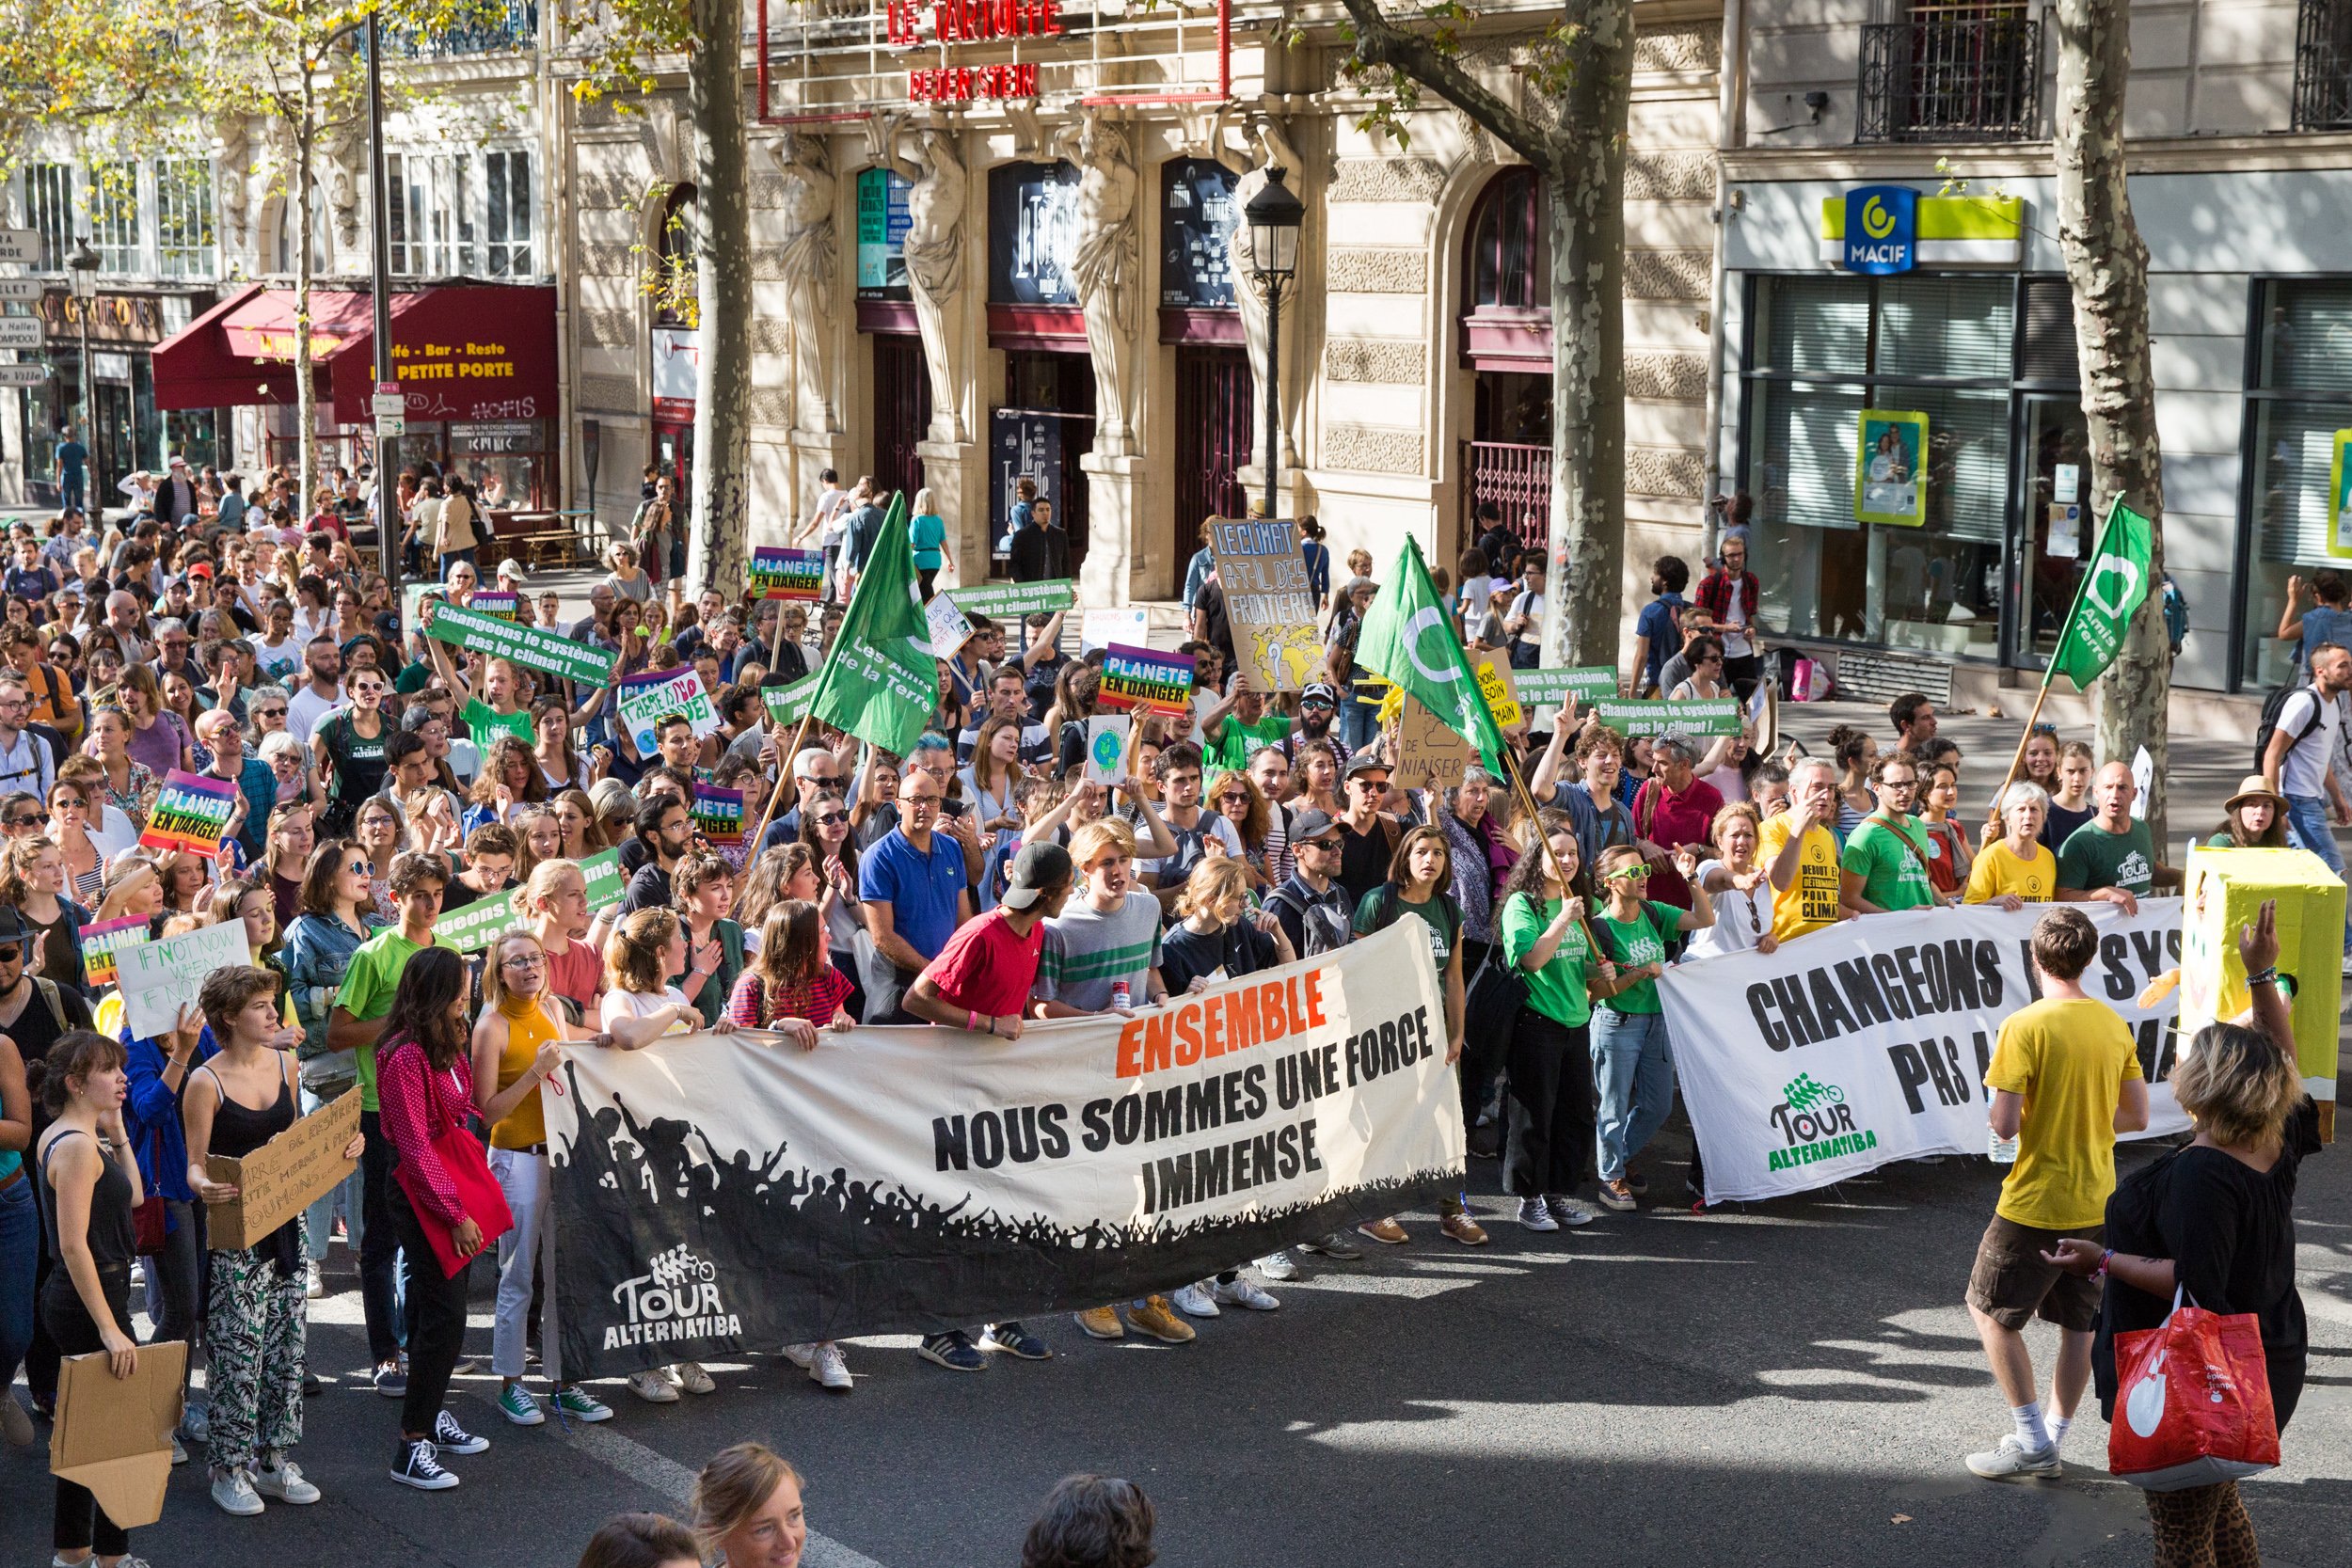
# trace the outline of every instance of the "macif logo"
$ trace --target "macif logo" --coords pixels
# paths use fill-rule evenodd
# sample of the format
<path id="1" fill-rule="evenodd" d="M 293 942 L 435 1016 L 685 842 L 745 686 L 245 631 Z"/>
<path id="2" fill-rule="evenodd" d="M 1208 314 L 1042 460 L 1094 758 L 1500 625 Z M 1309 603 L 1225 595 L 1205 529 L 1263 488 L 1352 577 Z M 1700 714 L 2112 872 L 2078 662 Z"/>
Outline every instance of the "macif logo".
<path id="1" fill-rule="evenodd" d="M 1917 193 L 1908 186 L 1867 186 L 1851 191 L 1846 199 L 1843 265 L 1849 271 L 1871 275 L 1905 273 L 1915 268 Z"/>
<path id="2" fill-rule="evenodd" d="M 1768 1169 L 1778 1171 L 1877 1148 L 1875 1132 L 1855 1128 L 1852 1113 L 1840 1087 L 1820 1084 L 1807 1073 L 1801 1073 L 1784 1086 L 1784 1101 L 1773 1108 L 1770 1119 L 1786 1140 L 1785 1147 L 1769 1151 Z"/>

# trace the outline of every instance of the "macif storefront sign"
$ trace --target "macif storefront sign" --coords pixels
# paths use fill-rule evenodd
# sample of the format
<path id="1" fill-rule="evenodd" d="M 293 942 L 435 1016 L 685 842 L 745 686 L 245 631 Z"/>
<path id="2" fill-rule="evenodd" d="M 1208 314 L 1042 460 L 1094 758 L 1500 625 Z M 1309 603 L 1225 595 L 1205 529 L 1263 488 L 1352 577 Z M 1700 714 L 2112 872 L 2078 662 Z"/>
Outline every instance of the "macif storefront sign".
<path id="1" fill-rule="evenodd" d="M 1858 188 L 1847 193 L 1842 265 L 1848 271 L 1870 275 L 1886 275 L 1912 271 L 1915 264 L 1917 193 L 1911 187 L 1882 185 Z"/>

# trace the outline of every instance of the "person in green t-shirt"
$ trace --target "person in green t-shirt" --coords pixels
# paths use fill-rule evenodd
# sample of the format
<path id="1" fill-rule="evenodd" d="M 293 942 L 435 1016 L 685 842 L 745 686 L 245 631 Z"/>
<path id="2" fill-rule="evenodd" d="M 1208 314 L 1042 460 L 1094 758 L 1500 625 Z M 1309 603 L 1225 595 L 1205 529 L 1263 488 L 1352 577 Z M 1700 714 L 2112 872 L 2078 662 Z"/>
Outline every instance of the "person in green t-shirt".
<path id="1" fill-rule="evenodd" d="M 1879 807 L 1851 832 L 1840 856 L 1842 912 L 1848 915 L 1887 912 L 1931 907 L 1940 902 L 1930 879 L 1924 831 L 1910 815 L 1918 785 L 1918 766 L 1906 752 L 1883 753 L 1870 770 L 1870 784 Z"/>
<path id="2" fill-rule="evenodd" d="M 1610 996 L 1616 970 L 1611 961 L 1597 952 L 1585 920 L 1587 898 L 1574 821 L 1564 812 L 1546 810 L 1538 817 L 1549 849 L 1523 853 L 1509 872 L 1501 898 L 1500 937 L 1503 960 L 1516 967 L 1528 990 L 1511 1031 L 1507 1058 L 1505 1191 L 1518 1197 L 1521 1226 L 1539 1232 L 1592 1223 L 1596 1212 L 1570 1196 L 1584 1180 L 1594 1128 L 1589 1028 L 1594 996 Z"/>
<path id="3" fill-rule="evenodd" d="M 1252 755 L 1260 749 L 1284 740 L 1292 729 L 1288 717 L 1269 711 L 1266 695 L 1242 686 L 1248 676 L 1237 671 L 1229 682 L 1226 695 L 1203 716 L 1202 727 L 1204 762 L 1212 768 L 1246 769 Z"/>
<path id="4" fill-rule="evenodd" d="M 479 693 L 450 656 L 450 644 L 428 637 L 425 644 L 436 670 L 459 704 L 457 719 L 476 747 L 485 750 L 501 735 L 513 735 L 528 745 L 535 744 L 535 727 L 528 708 L 520 703 L 524 684 L 516 668 L 505 657 L 488 657 L 481 666 Z M 421 609 L 428 626 L 437 602 L 427 598 Z"/>
<path id="5" fill-rule="evenodd" d="M 2100 769 L 2091 791 L 2096 815 L 2067 836 L 2058 854 L 2058 900 L 2063 902 L 2105 900 L 2118 904 L 2127 913 L 2136 913 L 2137 897 L 2183 885 L 2183 873 L 2159 863 L 2147 822 L 2130 816 L 2137 788 L 2126 765 L 2112 761 Z"/>
<path id="6" fill-rule="evenodd" d="M 1639 1207 L 1627 1166 L 1663 1123 L 1672 1107 L 1675 1087 L 1671 1051 L 1656 983 L 1667 960 L 1669 944 L 1681 934 L 1713 925 L 1712 898 L 1694 880 L 1698 861 L 1691 846 L 1677 851 L 1677 863 L 1690 887 L 1694 906 L 1689 911 L 1645 898 L 1650 870 L 1638 848 L 1620 845 L 1603 852 L 1599 864 L 1607 903 L 1596 922 L 1597 933 L 1617 968 L 1615 992 L 1595 1010 L 1590 1029 L 1598 1102 L 1597 1121 L 1600 1203 L 1613 1211 L 1629 1212 Z"/>
<path id="7" fill-rule="evenodd" d="M 365 1143 L 360 1164 L 363 1223 L 359 1261 L 363 1307 L 376 1391 L 389 1394 L 405 1386 L 395 1329 L 394 1275 L 400 1250 L 389 1204 L 394 1151 L 378 1120 L 376 1047 L 406 962 L 426 946 L 456 947 L 433 930 L 450 875 L 446 860 L 436 854 L 406 852 L 394 857 L 389 875 L 389 888 L 400 910 L 400 924 L 377 931 L 355 950 L 328 1016 L 327 1043 L 331 1050 L 355 1052 L 361 1100 L 360 1125 Z"/>

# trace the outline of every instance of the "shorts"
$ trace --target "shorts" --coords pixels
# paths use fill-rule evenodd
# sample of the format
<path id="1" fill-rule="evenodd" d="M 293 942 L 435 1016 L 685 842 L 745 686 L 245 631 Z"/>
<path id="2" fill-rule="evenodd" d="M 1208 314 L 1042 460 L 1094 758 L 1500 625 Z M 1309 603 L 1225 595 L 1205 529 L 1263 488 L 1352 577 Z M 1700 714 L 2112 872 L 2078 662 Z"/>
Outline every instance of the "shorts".
<path id="1" fill-rule="evenodd" d="M 2097 1325 L 2103 1291 L 2101 1280 L 2072 1275 L 2045 1261 L 2040 1254 L 2064 1236 L 2103 1243 L 2104 1225 L 2051 1231 L 2024 1226 L 1995 1214 L 1980 1240 L 1966 1292 L 1967 1303 L 2007 1329 L 2016 1332 L 2036 1316 L 2068 1332 L 2091 1333 Z"/>

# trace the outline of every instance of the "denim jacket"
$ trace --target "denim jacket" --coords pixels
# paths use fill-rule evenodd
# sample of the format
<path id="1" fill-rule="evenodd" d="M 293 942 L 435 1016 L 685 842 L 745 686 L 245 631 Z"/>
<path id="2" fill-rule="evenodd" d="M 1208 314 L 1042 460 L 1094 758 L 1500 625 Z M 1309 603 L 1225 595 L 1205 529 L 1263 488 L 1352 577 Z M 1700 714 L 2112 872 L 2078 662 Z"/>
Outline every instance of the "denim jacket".
<path id="1" fill-rule="evenodd" d="M 327 1042 L 328 1016 L 354 952 L 380 925 L 369 911 L 360 914 L 368 933 L 357 933 L 337 918 L 305 913 L 290 924 L 280 953 L 286 971 L 296 1018 L 305 1031 L 298 1052 L 303 1084 L 316 1093 L 324 1087 L 339 1089 L 358 1081 L 355 1053 L 331 1051 Z"/>

